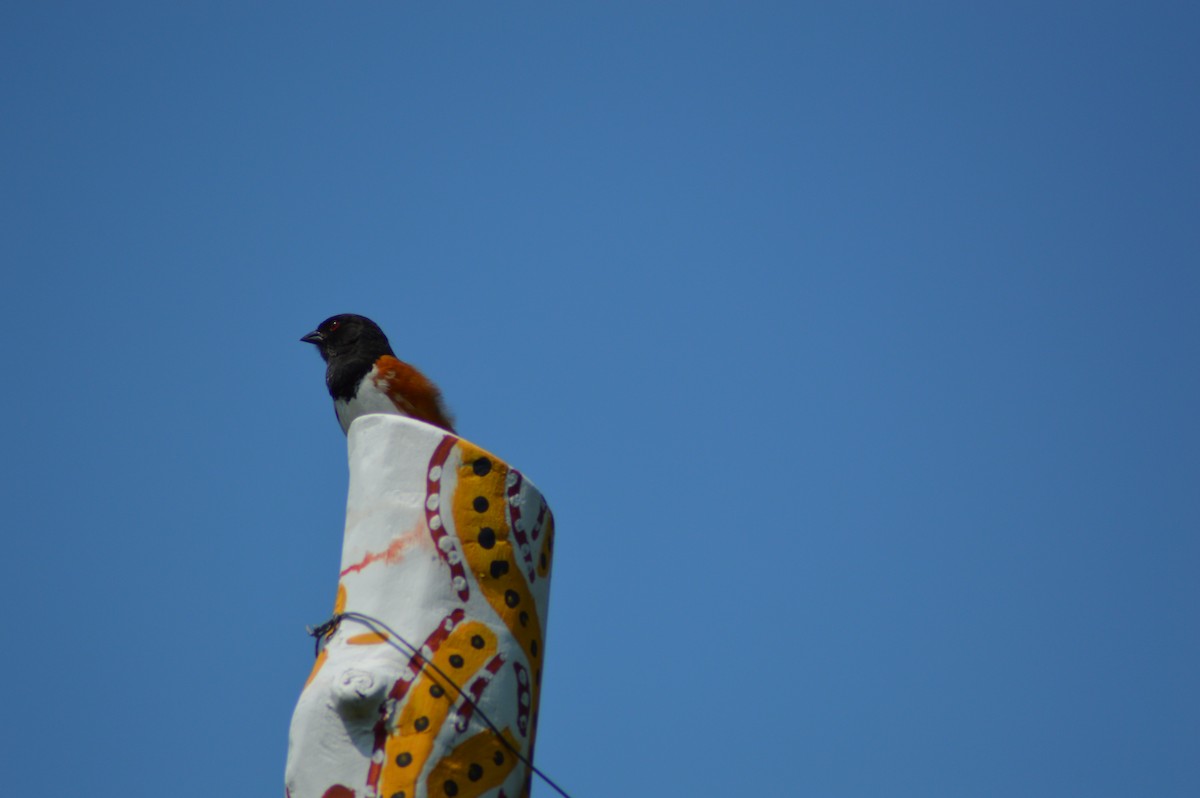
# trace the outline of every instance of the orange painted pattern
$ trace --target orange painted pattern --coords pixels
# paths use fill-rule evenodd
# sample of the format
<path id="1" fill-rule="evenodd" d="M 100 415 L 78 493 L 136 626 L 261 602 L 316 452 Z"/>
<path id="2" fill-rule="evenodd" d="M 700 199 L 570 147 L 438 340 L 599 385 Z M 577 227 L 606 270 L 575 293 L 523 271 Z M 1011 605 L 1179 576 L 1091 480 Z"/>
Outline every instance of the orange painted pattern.
<path id="1" fill-rule="evenodd" d="M 407 796 L 415 796 L 418 777 L 429 760 L 434 744 L 458 697 L 457 691 L 445 683 L 433 668 L 425 667 L 415 681 L 385 746 L 385 758 L 380 779 L 380 792 L 384 797 L 402 793 Z M 434 655 L 432 662 L 458 684 L 463 684 L 493 656 L 497 649 L 497 636 L 485 625 L 478 622 L 467 622 L 455 629 Z"/>
<path id="2" fill-rule="evenodd" d="M 465 441 L 459 441 L 463 461 L 458 470 L 458 484 L 453 500 L 453 518 L 465 557 L 486 599 L 513 634 L 534 670 L 539 672 L 542 641 L 542 626 L 536 605 L 518 565 L 505 512 L 505 488 L 508 468 L 481 449 Z"/>
<path id="3" fill-rule="evenodd" d="M 327 650 L 321 650 L 316 659 L 308 677 L 305 682 L 305 687 L 312 683 L 316 676 L 327 660 Z"/>
<path id="4" fill-rule="evenodd" d="M 490 729 L 473 736 L 456 747 L 435 766 L 428 781 L 428 794 L 432 796 L 451 795 L 461 798 L 475 798 L 503 783 L 518 761 L 511 751 L 519 748 L 511 732 L 505 728 L 503 735 L 508 744 L 504 745 Z"/>
<path id="5" fill-rule="evenodd" d="M 379 632 L 372 631 L 354 636 L 346 640 L 346 645 L 375 645 L 387 642 L 389 639 L 387 635 Z"/>

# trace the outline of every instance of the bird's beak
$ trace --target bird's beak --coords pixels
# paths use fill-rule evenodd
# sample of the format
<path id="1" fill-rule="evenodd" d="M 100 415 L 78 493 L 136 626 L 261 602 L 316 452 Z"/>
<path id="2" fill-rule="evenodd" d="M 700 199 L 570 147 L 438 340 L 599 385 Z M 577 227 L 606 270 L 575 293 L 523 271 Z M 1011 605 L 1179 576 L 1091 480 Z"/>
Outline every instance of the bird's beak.
<path id="1" fill-rule="evenodd" d="M 301 337 L 300 341 L 310 343 L 318 346 L 324 342 L 325 338 L 321 332 L 315 330 Z"/>

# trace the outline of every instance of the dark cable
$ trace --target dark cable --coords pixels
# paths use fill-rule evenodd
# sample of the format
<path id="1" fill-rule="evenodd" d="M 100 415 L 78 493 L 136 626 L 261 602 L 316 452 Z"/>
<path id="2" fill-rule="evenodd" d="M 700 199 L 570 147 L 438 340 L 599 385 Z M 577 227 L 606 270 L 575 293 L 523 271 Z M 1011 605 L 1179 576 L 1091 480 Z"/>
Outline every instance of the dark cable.
<path id="1" fill-rule="evenodd" d="M 341 615 L 335 615 L 327 621 L 315 627 L 309 626 L 306 628 L 309 635 L 315 638 L 314 649 L 314 656 L 318 656 L 322 650 L 324 641 L 336 628 L 340 623 L 341 619 Z"/>

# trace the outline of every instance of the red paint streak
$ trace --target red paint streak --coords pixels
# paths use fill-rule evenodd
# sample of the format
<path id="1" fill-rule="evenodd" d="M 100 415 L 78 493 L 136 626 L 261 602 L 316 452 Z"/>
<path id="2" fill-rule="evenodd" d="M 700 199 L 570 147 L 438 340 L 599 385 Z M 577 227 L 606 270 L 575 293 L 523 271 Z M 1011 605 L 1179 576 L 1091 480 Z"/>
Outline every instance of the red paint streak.
<path id="1" fill-rule="evenodd" d="M 366 554 L 361 561 L 348 567 L 341 572 L 340 576 L 344 577 L 351 573 L 360 571 L 372 563 L 382 560 L 386 561 L 388 565 L 397 563 L 401 558 L 401 553 L 416 541 L 414 534 L 410 532 L 393 540 L 386 550 L 379 552 L 371 552 Z"/>

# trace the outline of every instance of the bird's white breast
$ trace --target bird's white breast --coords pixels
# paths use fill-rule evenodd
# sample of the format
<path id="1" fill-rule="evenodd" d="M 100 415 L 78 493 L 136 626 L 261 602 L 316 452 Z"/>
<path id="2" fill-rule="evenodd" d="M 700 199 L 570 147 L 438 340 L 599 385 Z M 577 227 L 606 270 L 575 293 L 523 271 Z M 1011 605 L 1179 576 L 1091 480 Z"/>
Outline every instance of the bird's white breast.
<path id="1" fill-rule="evenodd" d="M 382 391 L 378 388 L 374 378 L 378 370 L 374 368 L 361 381 L 354 397 L 349 400 L 335 399 L 335 411 L 343 431 L 347 433 L 352 422 L 360 416 L 377 413 L 409 416 L 404 412 Z"/>

